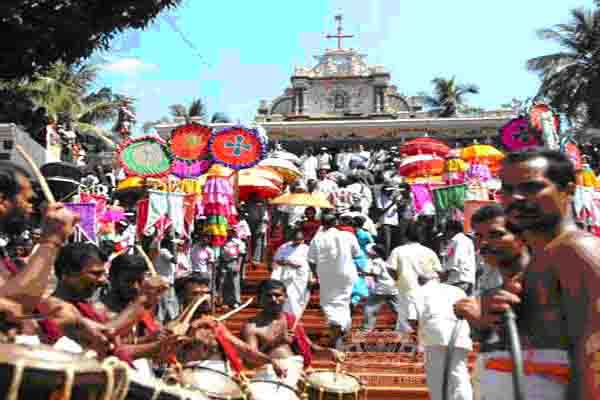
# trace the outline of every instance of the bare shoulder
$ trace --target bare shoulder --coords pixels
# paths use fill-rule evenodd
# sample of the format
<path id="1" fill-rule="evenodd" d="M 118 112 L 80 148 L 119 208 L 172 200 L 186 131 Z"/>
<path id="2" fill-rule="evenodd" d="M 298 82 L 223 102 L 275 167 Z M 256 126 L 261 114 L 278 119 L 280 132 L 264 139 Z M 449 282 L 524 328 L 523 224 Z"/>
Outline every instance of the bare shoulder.
<path id="1" fill-rule="evenodd" d="M 246 338 L 255 335 L 257 329 L 256 322 L 255 318 L 251 318 L 253 319 L 248 320 L 242 327 L 240 334 L 243 338 Z"/>

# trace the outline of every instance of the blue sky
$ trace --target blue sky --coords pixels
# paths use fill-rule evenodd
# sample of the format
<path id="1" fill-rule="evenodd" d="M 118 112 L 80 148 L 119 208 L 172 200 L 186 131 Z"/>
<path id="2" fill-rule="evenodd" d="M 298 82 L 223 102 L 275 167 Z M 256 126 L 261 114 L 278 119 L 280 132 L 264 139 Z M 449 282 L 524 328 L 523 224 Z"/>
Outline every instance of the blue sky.
<path id="1" fill-rule="evenodd" d="M 514 97 L 524 99 L 535 94 L 539 79 L 525 69 L 525 61 L 531 57 L 557 51 L 556 45 L 538 39 L 535 30 L 569 21 L 569 10 L 576 7 L 592 7 L 593 0 L 454 0 L 305 0 L 301 1 L 185 0 L 178 9 L 162 16 L 145 31 L 128 32 L 115 40 L 113 51 L 98 54 L 103 66 L 100 83 L 112 86 L 116 91 L 137 97 L 138 121 L 156 120 L 167 114 L 169 104 L 186 103 L 199 96 L 207 103 L 209 112 L 223 111 L 242 123 L 252 121 L 260 99 L 273 99 L 284 90 L 295 65 L 313 66 L 313 56 L 336 44 L 323 38 L 328 33 L 335 33 L 334 14 L 343 13 L 345 31 L 357 35 L 344 43 L 367 55 L 368 63 L 385 65 L 392 74 L 392 82 L 407 96 L 431 89 L 430 80 L 437 76 L 449 77 L 456 75 L 459 81 L 479 85 L 481 93 L 469 101 L 475 106 L 493 108 L 508 102 Z"/>

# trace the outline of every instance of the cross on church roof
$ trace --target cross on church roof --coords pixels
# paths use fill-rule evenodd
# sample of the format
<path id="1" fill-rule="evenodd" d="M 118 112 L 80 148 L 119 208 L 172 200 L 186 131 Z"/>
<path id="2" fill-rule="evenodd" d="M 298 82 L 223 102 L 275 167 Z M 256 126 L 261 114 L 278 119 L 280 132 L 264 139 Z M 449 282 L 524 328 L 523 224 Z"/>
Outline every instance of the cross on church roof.
<path id="1" fill-rule="evenodd" d="M 333 38 L 337 39 L 338 45 L 338 49 L 342 49 L 342 39 L 347 38 L 351 38 L 355 36 L 353 35 L 349 35 L 343 34 L 343 30 L 342 23 L 343 16 L 340 14 L 335 16 L 335 20 L 336 20 L 338 26 L 337 29 L 337 35 L 327 35 L 326 37 L 327 39 L 331 39 Z"/>

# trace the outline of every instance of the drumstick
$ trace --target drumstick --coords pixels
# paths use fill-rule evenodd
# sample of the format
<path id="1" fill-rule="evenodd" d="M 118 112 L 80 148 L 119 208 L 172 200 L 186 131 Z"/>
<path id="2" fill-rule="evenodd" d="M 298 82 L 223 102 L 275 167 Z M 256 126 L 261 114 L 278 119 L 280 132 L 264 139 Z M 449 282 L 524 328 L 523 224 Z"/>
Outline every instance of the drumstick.
<path id="1" fill-rule="evenodd" d="M 299 314 L 295 319 L 293 324 L 290 330 L 293 332 L 295 332 L 297 325 L 298 324 L 310 302 L 310 295 L 309 293 L 309 297 L 306 303 Z"/>
<path id="2" fill-rule="evenodd" d="M 148 269 L 150 273 L 153 277 L 158 276 L 158 275 L 152 262 L 147 254 L 143 249 L 141 245 L 136 245 L 136 248 L 145 261 Z"/>
<path id="3" fill-rule="evenodd" d="M 56 200 L 48 185 L 46 180 L 40 171 L 38 167 L 28 153 L 23 149 L 21 145 L 15 143 L 15 148 L 20 154 L 29 166 L 39 183 L 41 187 L 43 193 L 48 203 L 52 204 L 56 203 Z"/>
<path id="4" fill-rule="evenodd" d="M 250 298 L 247 302 L 233 310 L 217 318 L 216 317 L 216 321 L 220 322 L 225 320 L 239 312 L 245 308 L 250 305 L 254 298 Z"/>
<path id="5" fill-rule="evenodd" d="M 199 297 L 192 303 L 187 306 L 179 316 L 176 320 L 178 324 L 185 324 L 189 325 L 190 321 L 196 312 L 196 309 L 210 297 L 210 295 L 206 294 Z"/>

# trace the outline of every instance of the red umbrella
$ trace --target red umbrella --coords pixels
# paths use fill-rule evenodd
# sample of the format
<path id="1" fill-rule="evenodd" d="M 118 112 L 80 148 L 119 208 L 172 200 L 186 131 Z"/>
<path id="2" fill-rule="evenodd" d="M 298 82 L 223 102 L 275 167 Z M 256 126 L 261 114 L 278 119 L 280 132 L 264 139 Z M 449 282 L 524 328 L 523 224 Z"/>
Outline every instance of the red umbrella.
<path id="1" fill-rule="evenodd" d="M 410 141 L 404 144 L 401 148 L 401 153 L 405 155 L 432 154 L 444 157 L 447 155 L 451 148 L 443 142 L 439 140 L 434 139 L 427 137 L 421 137 Z"/>
<path id="2" fill-rule="evenodd" d="M 420 154 L 422 155 L 411 156 L 403 159 L 398 169 L 399 174 L 406 177 L 432 176 L 439 175 L 443 172 L 445 162 L 443 158 L 434 155 Z"/>

